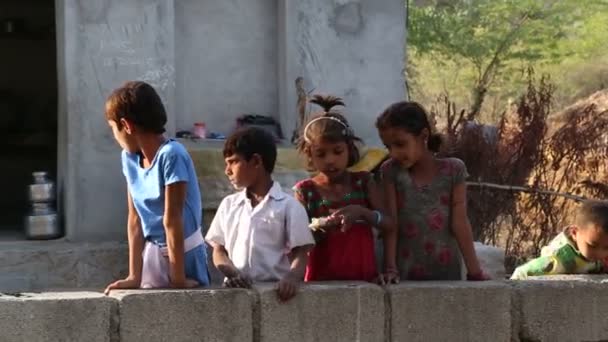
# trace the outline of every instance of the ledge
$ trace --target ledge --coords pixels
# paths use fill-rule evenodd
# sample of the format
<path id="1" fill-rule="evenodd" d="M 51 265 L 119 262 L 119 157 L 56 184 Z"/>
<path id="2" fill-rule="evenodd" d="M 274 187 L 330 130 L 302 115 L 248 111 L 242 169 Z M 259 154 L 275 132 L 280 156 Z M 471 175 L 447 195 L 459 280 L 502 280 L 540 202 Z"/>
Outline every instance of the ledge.
<path id="1" fill-rule="evenodd" d="M 291 341 L 494 341 L 595 341 L 608 340 L 608 296 L 607 277 L 562 276 L 558 278 L 516 282 L 410 282 L 384 288 L 372 284 L 355 282 L 317 283 L 303 285 L 297 297 L 287 303 L 279 303 L 274 290 L 274 284 L 258 284 L 251 290 L 214 288 L 190 290 L 147 290 L 117 291 L 108 297 L 92 292 L 27 293 L 16 295 L 0 295 L 0 329 L 3 333 L 3 341 L 43 340 L 98 341 Z"/>

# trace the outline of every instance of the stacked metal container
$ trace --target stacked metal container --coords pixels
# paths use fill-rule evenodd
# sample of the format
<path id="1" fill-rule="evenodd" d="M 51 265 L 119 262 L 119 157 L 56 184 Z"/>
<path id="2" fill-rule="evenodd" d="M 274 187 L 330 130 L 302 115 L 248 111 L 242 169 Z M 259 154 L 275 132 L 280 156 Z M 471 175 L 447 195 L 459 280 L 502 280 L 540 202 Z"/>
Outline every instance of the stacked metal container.
<path id="1" fill-rule="evenodd" d="M 25 232 L 28 239 L 42 240 L 57 238 L 61 236 L 61 231 L 58 220 L 58 216 L 55 209 L 56 191 L 55 185 L 53 181 L 49 179 L 48 173 L 43 171 L 33 172 L 34 183 L 29 185 L 29 198 L 31 207 L 31 211 L 25 218 Z"/>

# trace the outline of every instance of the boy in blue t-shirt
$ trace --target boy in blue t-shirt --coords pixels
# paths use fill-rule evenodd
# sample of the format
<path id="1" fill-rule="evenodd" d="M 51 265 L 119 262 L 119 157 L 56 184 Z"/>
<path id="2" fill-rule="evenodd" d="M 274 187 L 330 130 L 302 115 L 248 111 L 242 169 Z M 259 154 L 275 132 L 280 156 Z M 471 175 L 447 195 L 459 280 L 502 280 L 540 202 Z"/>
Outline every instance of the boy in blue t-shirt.
<path id="1" fill-rule="evenodd" d="M 115 282 L 107 286 L 105 293 L 113 289 L 148 288 L 187 288 L 209 285 L 209 280 L 206 259 L 206 251 L 201 232 L 202 212 L 201 197 L 192 160 L 183 145 L 163 135 L 167 118 L 161 99 L 151 86 L 143 82 L 128 82 L 121 87 L 113 91 L 106 102 L 105 114 L 116 140 L 122 148 L 122 169 L 128 185 L 128 210 L 129 274 L 127 278 Z"/>

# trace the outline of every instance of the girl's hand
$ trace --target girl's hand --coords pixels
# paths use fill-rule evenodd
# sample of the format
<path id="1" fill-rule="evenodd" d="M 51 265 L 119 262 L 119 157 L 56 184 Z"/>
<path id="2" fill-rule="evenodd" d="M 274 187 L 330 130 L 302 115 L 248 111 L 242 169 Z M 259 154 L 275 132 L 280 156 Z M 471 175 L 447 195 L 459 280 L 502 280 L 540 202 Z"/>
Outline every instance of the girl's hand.
<path id="1" fill-rule="evenodd" d="M 313 232 L 320 232 L 325 233 L 332 230 L 341 224 L 341 217 L 328 216 L 328 217 L 317 218 L 313 218 L 311 223 L 309 226 Z"/>
<path id="2" fill-rule="evenodd" d="M 339 219 L 341 224 L 341 229 L 343 232 L 349 229 L 356 221 L 361 220 L 364 216 L 364 208 L 359 205 L 349 205 L 344 207 L 333 212 L 330 217 L 333 218 Z"/>
<path id="3" fill-rule="evenodd" d="M 127 277 L 127 278 L 119 280 L 116 281 L 108 285 L 104 291 L 104 295 L 109 295 L 110 291 L 116 289 L 135 289 L 140 288 L 141 281 L 136 279 L 133 277 Z"/>
<path id="4" fill-rule="evenodd" d="M 379 275 L 377 281 L 378 284 L 381 285 L 398 284 L 400 280 L 399 274 L 397 270 L 395 269 L 390 269 Z"/>

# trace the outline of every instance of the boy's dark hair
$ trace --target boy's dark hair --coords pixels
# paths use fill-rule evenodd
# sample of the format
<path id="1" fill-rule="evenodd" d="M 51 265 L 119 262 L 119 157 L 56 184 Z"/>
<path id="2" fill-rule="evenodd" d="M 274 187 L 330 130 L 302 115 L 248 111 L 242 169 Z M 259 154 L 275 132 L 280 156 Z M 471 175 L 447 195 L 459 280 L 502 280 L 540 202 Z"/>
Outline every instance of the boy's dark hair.
<path id="1" fill-rule="evenodd" d="M 274 137 L 268 132 L 262 129 L 254 127 L 247 127 L 238 130 L 228 137 L 224 145 L 223 154 L 225 158 L 235 155 L 239 155 L 248 161 L 252 158 L 254 154 L 258 154 L 261 157 L 264 168 L 269 174 L 273 172 L 277 156 L 277 149 Z"/>
<path id="2" fill-rule="evenodd" d="M 167 119 L 165 108 L 160 97 L 151 85 L 140 81 L 129 81 L 119 88 L 115 89 L 107 99 L 105 113 L 107 120 L 115 121 L 119 130 L 123 128 L 119 120 L 125 119 L 131 122 L 145 131 L 151 133 L 161 134 L 165 132 L 165 126 Z"/>
<path id="3" fill-rule="evenodd" d="M 583 227 L 588 224 L 592 224 L 596 225 L 606 233 L 608 233 L 608 201 L 588 200 L 582 203 L 578 210 L 577 215 L 576 222 L 579 227 Z"/>
<path id="4" fill-rule="evenodd" d="M 441 136 L 433 133 L 427 113 L 423 106 L 416 102 L 402 101 L 391 105 L 382 112 L 376 122 L 376 128 L 380 131 L 390 128 L 400 128 L 416 136 L 420 135 L 425 128 L 429 131 L 429 137 L 427 145 L 428 149 L 433 152 L 438 152 L 442 142 Z"/>
<path id="5" fill-rule="evenodd" d="M 327 141 L 332 143 L 343 142 L 347 143 L 349 156 L 348 167 L 352 166 L 360 160 L 360 153 L 358 145 L 361 141 L 360 137 L 355 136 L 348 122 L 343 114 L 334 109 L 335 106 L 345 106 L 341 98 L 331 96 L 313 95 L 309 102 L 318 105 L 323 108 L 323 111 L 312 116 L 303 130 L 297 146 L 298 151 L 308 157 L 308 170 L 314 170 L 310 160 L 312 142 L 320 140 Z"/>

